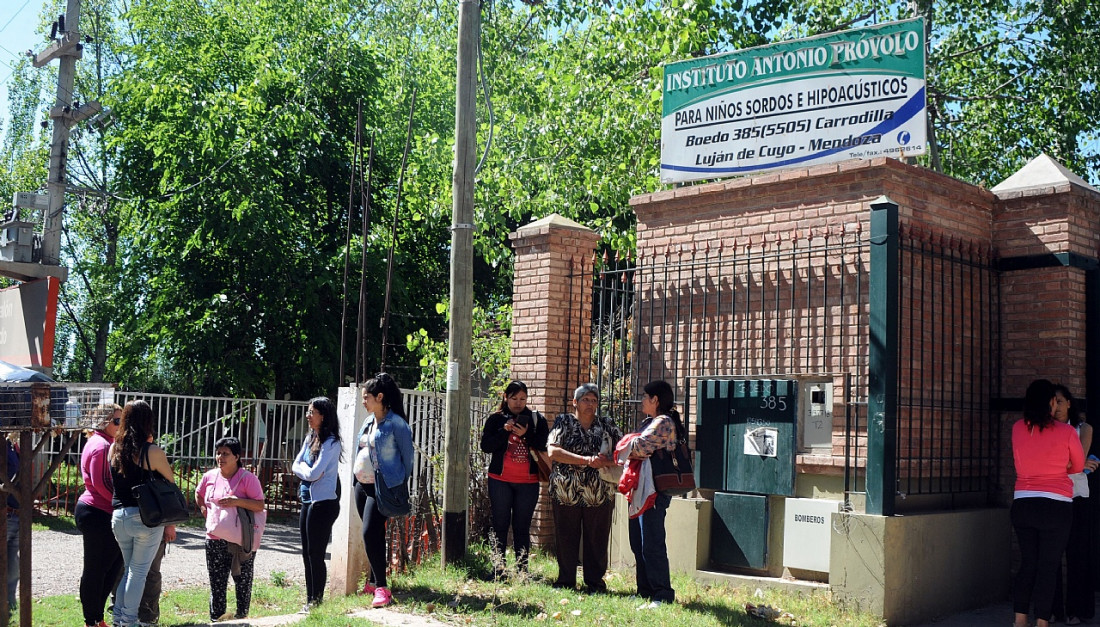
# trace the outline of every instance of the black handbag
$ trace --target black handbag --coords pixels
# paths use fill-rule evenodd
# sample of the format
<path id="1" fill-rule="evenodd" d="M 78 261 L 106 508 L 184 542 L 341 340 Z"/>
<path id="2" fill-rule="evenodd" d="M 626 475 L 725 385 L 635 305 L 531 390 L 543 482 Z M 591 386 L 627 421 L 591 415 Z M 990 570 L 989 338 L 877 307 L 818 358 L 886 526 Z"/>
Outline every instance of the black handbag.
<path id="1" fill-rule="evenodd" d="M 139 466 L 145 473 L 145 483 L 132 487 L 132 494 L 137 500 L 141 520 L 144 525 L 151 528 L 183 522 L 189 520 L 190 514 L 184 495 L 177 485 L 161 476 L 159 472 L 148 470 L 148 444 L 142 450 L 139 461 Z"/>
<path id="2" fill-rule="evenodd" d="M 655 489 L 659 493 L 671 496 L 677 496 L 684 495 L 697 489 L 692 464 L 692 455 L 685 439 L 678 440 L 676 447 L 671 451 L 664 449 L 657 450 L 650 456 L 650 460 Z"/>

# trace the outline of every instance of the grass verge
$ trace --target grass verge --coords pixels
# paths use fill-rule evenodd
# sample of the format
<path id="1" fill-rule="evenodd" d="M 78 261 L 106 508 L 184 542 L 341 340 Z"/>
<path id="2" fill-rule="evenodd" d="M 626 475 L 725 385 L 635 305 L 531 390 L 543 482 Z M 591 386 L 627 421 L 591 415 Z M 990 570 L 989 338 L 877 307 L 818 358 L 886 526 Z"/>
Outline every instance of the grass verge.
<path id="1" fill-rule="evenodd" d="M 612 570 L 606 578 L 608 593 L 593 594 L 551 588 L 558 567 L 552 557 L 533 555 L 529 573 L 511 572 L 504 582 L 492 582 L 490 557 L 483 546 L 472 546 L 464 566 L 443 568 L 438 557 L 390 579 L 397 611 L 425 615 L 445 624 L 494 626 L 585 625 L 765 626 L 772 625 L 880 627 L 883 623 L 871 614 L 849 611 L 832 603 L 825 592 L 797 593 L 703 584 L 685 576 L 673 576 L 678 601 L 653 610 L 637 611 L 633 575 Z M 281 572 L 269 579 L 255 582 L 250 617 L 293 614 L 304 602 L 304 592 L 299 585 L 285 586 L 287 579 Z M 161 626 L 172 627 L 206 624 L 208 596 L 207 588 L 168 592 L 162 600 Z M 369 607 L 369 599 L 354 596 L 329 599 L 298 624 L 309 627 L 332 627 L 373 623 L 348 616 Z M 35 625 L 46 627 L 80 625 L 82 620 L 79 603 L 74 595 L 36 600 Z M 750 604 L 775 613 L 767 618 L 752 617 L 746 607 Z M 235 607 L 230 584 L 229 608 Z"/>

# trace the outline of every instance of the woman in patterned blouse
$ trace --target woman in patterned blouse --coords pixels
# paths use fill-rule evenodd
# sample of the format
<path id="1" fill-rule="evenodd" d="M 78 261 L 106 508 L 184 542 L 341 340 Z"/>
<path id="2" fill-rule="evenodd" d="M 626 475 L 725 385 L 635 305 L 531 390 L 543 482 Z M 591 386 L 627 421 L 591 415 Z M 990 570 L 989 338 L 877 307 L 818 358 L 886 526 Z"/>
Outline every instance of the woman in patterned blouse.
<path id="1" fill-rule="evenodd" d="M 557 557 L 559 572 L 555 587 L 573 588 L 576 584 L 576 571 L 579 559 L 578 551 L 583 541 L 584 557 L 584 585 L 589 592 L 601 592 L 607 590 L 603 578 L 607 568 L 612 509 L 616 486 L 600 478 L 598 468 L 617 465 L 611 458 L 614 446 L 623 434 L 609 419 L 597 416 L 599 390 L 593 383 L 586 383 L 575 390 L 574 397 L 575 414 L 562 414 L 557 417 L 548 438 L 547 451 L 553 463 L 549 486 L 556 529 Z"/>
<path id="2" fill-rule="evenodd" d="M 674 592 L 670 582 L 670 571 L 667 553 L 665 529 L 665 516 L 671 500 L 669 495 L 658 492 L 652 507 L 645 510 L 641 516 L 629 520 L 629 543 L 635 558 L 638 595 L 649 600 L 636 609 L 653 609 L 664 603 L 674 602 Z M 678 413 L 674 408 L 674 395 L 671 385 L 662 380 L 649 382 L 643 389 L 642 411 L 648 418 L 642 423 L 640 435 L 632 441 L 630 459 L 644 459 L 661 449 L 673 451 L 678 441 L 687 437 Z"/>

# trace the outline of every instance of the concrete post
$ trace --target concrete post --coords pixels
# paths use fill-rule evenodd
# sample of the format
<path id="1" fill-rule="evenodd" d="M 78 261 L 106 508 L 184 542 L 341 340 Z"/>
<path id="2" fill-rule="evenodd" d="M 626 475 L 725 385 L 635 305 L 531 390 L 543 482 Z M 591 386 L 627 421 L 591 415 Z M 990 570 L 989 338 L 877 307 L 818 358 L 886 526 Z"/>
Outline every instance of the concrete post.
<path id="1" fill-rule="evenodd" d="M 361 533 L 361 519 L 355 505 L 354 490 L 352 484 L 352 469 L 357 448 L 356 435 L 367 415 L 361 401 L 361 390 L 354 385 L 338 389 L 337 406 L 341 440 L 343 444 L 343 454 L 339 466 L 339 475 L 341 487 L 340 502 L 340 513 L 332 529 L 332 541 L 329 548 L 329 576 L 327 584 L 328 594 L 333 597 L 357 594 L 360 577 L 369 571 Z"/>

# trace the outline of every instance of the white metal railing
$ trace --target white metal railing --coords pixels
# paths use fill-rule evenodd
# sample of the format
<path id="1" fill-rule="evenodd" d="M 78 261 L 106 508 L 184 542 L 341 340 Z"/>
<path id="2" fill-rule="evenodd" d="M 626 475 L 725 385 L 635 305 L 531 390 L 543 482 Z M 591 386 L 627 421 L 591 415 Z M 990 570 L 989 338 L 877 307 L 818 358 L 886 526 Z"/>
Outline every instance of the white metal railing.
<path id="1" fill-rule="evenodd" d="M 221 437 L 230 435 L 240 438 L 242 445 L 242 463 L 254 471 L 265 487 L 269 508 L 276 513 L 289 514 L 298 511 L 296 496 L 297 480 L 290 471 L 290 466 L 304 439 L 308 428 L 305 417 L 308 401 L 287 401 L 206 397 L 119 391 L 114 395 L 118 405 L 141 398 L 150 404 L 154 412 L 158 444 L 165 448 L 179 475 L 178 482 L 185 495 L 191 498 L 201 474 L 213 466 L 213 445 Z M 415 454 L 412 491 L 417 494 L 423 483 L 426 492 L 440 498 L 435 479 L 441 470 L 445 425 L 444 417 L 446 398 L 444 393 L 403 390 L 406 409 L 413 434 Z M 71 512 L 82 489 L 79 468 L 80 444 L 68 453 L 42 498 L 42 508 L 53 513 Z M 477 442 L 485 417 L 495 409 L 499 400 L 472 398 L 471 403 L 471 442 Z M 63 439 L 54 437 L 44 450 L 42 463 L 48 465 L 59 451 Z M 470 454 L 476 458 L 481 453 L 472 445 Z"/>

